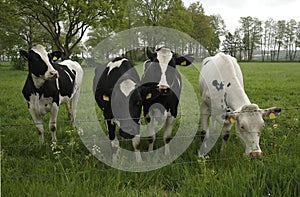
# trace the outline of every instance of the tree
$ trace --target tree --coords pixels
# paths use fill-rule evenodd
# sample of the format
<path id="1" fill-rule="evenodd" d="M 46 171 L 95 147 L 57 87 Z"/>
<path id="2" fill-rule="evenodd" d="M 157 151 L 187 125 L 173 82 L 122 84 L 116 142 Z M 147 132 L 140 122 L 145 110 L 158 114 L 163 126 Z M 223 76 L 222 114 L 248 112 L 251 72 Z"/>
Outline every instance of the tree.
<path id="1" fill-rule="evenodd" d="M 192 24 L 193 26 L 192 18 L 190 14 L 184 6 L 182 1 L 180 0 L 171 0 L 166 8 L 162 14 L 162 16 L 158 24 L 162 26 L 172 28 L 186 33 L 189 34 L 192 32 Z"/>
<path id="2" fill-rule="evenodd" d="M 241 32 L 239 28 L 237 28 L 234 33 L 235 34 L 232 34 L 229 32 L 226 33 L 225 38 L 225 39 L 222 44 L 223 48 L 223 52 L 224 52 L 232 56 L 237 58 L 237 59 L 241 60 L 242 56 L 243 45 L 241 36 Z"/>
<path id="3" fill-rule="evenodd" d="M 178 31 L 183 32 L 189 35 L 192 33 L 193 23 L 191 14 L 190 14 L 184 6 L 182 1 L 180 0 L 171 0 L 168 6 L 162 15 L 162 17 L 160 21 L 159 20 L 159 25 L 170 28 L 178 30 Z M 168 46 L 173 46 L 173 48 L 179 50 L 174 52 L 178 52 L 182 54 L 184 53 L 186 46 L 182 43 L 186 43 L 184 42 L 180 42 L 183 41 L 179 39 L 178 42 L 170 43 L 168 43 Z"/>
<path id="4" fill-rule="evenodd" d="M 242 17 L 240 18 L 240 22 L 242 25 L 241 30 L 243 33 L 243 42 L 245 49 L 245 56 L 246 56 L 248 61 L 251 61 L 252 59 L 254 50 L 257 49 L 260 44 L 261 39 L 262 25 L 261 27 L 262 22 L 256 18 L 253 18 L 249 16 L 247 17 Z"/>
<path id="5" fill-rule="evenodd" d="M 277 31 L 276 30 L 275 42 L 275 46 L 277 46 L 277 62 L 279 59 L 280 51 L 282 46 L 285 47 L 284 44 L 285 44 L 284 41 L 285 34 L 286 28 L 286 21 L 284 20 L 279 20 L 277 23 L 276 29 Z"/>
<path id="6" fill-rule="evenodd" d="M 210 24 L 212 28 L 213 32 L 213 35 L 211 39 L 210 46 L 208 46 L 208 52 L 209 50 L 211 54 L 215 53 L 220 47 L 220 42 L 221 44 L 220 38 L 221 36 L 225 36 L 226 32 L 225 30 L 226 28 L 225 23 L 221 16 L 219 15 L 213 15 L 211 16 L 210 17 Z"/>
<path id="7" fill-rule="evenodd" d="M 153 26 L 159 25 L 159 22 L 170 1 L 171 0 L 135 0 L 139 3 L 137 5 L 138 10 L 137 11 L 140 17 L 139 18 L 138 24 L 149 25 L 155 25 Z"/>
<path id="8" fill-rule="evenodd" d="M 67 59 L 75 48 L 79 43 L 87 30 L 91 26 L 96 26 L 100 24 L 107 24 L 107 20 L 112 16 L 119 2 L 113 0 L 109 1 L 77 0 L 55 0 L 51 1 L 37 0 L 30 0 L 24 1 L 20 0 L 16 0 L 21 16 L 29 16 L 34 19 L 33 23 L 36 22 L 46 30 L 52 39 L 53 45 L 58 49 L 64 52 L 62 59 Z"/>
<path id="9" fill-rule="evenodd" d="M 205 15 L 204 10 L 202 6 L 203 5 L 198 2 L 197 3 L 193 3 L 189 6 L 188 10 L 192 16 L 193 25 L 193 29 L 191 35 L 191 36 L 201 44 L 207 49 L 210 49 L 209 53 L 212 55 L 215 51 L 214 50 L 211 46 L 211 44 L 215 37 L 214 36 L 214 31 L 211 25 L 211 19 L 210 17 Z"/>
<path id="10" fill-rule="evenodd" d="M 26 48 L 34 43 L 49 41 L 49 37 L 47 33 L 41 29 L 39 25 L 30 21 L 34 20 L 29 16 L 18 16 L 19 11 L 17 5 L 16 7 L 16 2 L 10 1 L 12 2 L 2 1 L 1 0 L 0 5 L 1 18 L 0 33 L 1 38 L 0 43 L 1 53 L 2 59 L 8 59 L 12 61 L 15 68 L 23 70 L 25 66 L 24 61 L 20 61 L 18 55 L 18 51 L 22 48 Z"/>
<path id="11" fill-rule="evenodd" d="M 296 45 L 297 37 L 297 31 L 299 31 L 297 28 L 297 23 L 295 20 L 291 19 L 286 25 L 286 31 L 284 40 L 286 48 L 286 59 L 288 59 L 291 61 L 293 61 L 295 59 L 297 51 L 297 43 Z"/>
<path id="12" fill-rule="evenodd" d="M 296 37 L 296 41 L 295 42 L 297 50 L 299 47 L 300 49 L 300 22 L 298 22 L 297 25 Z"/>
<path id="13" fill-rule="evenodd" d="M 261 49 L 262 61 L 265 61 L 266 55 L 268 61 L 269 56 L 273 43 L 272 41 L 275 36 L 274 25 L 275 27 L 275 21 L 271 18 L 268 19 L 268 20 L 264 22 L 263 34 L 261 38 Z"/>
<path id="14" fill-rule="evenodd" d="M 223 48 L 223 52 L 228 54 L 234 57 L 236 57 L 237 53 L 237 46 L 236 37 L 232 34 L 229 32 L 225 35 L 225 39 L 222 44 Z"/>

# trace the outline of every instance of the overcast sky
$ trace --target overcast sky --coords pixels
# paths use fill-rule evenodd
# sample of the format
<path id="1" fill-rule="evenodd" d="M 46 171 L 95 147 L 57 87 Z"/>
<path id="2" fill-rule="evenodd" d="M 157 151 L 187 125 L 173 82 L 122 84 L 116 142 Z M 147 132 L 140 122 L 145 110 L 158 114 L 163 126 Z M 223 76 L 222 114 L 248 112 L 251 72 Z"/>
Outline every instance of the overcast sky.
<path id="1" fill-rule="evenodd" d="M 225 22 L 227 29 L 232 32 L 234 31 L 236 27 L 240 26 L 238 21 L 240 17 L 244 17 L 248 16 L 255 17 L 263 21 L 267 20 L 269 18 L 276 20 L 287 20 L 294 19 L 299 22 L 300 20 L 300 0 L 183 0 L 184 4 L 188 7 L 191 3 L 199 1 L 203 6 L 206 15 L 214 15 L 218 14 L 222 17 Z"/>

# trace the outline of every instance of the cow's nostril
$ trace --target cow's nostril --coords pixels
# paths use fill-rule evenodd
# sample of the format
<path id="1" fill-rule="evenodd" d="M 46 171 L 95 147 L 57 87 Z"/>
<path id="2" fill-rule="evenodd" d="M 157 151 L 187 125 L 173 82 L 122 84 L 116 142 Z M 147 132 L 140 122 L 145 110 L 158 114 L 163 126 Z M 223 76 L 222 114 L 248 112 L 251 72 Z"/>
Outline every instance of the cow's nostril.
<path id="1" fill-rule="evenodd" d="M 51 78 L 54 78 L 52 79 L 57 78 L 58 78 L 58 72 L 55 70 L 51 71 L 50 72 Z"/>
<path id="2" fill-rule="evenodd" d="M 256 151 L 258 152 L 251 152 L 249 156 L 251 157 L 249 158 L 253 158 L 252 159 L 257 157 L 258 156 L 262 155 L 262 152 L 260 151 Z"/>
<path id="3" fill-rule="evenodd" d="M 57 71 L 55 69 L 54 71 L 50 71 L 50 73 L 52 76 L 56 76 L 57 75 Z"/>
<path id="4" fill-rule="evenodd" d="M 168 86 L 170 85 L 159 85 L 159 89 L 163 89 L 163 90 L 171 88 Z"/>

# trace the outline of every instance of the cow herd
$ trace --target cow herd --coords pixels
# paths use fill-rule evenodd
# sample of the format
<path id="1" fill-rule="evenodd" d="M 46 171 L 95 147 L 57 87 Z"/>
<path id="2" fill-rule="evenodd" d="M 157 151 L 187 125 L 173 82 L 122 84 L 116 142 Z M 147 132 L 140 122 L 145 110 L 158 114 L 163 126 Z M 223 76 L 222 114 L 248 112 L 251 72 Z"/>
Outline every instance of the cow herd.
<path id="1" fill-rule="evenodd" d="M 122 57 L 115 58 L 106 64 L 96 68 L 93 83 L 94 96 L 97 104 L 102 111 L 111 145 L 113 159 L 119 147 L 119 142 L 115 132 L 119 127 L 119 135 L 132 140 L 132 144 L 138 162 L 142 161 L 140 150 L 140 124 L 142 111 L 147 127 L 149 145 L 147 151 L 153 151 L 154 143 L 156 138 L 155 121 L 164 124 L 163 140 L 166 155 L 171 154 L 169 143 L 172 138 L 172 131 L 178 112 L 178 107 L 182 85 L 181 75 L 176 68 L 177 65 L 184 66 L 190 65 L 194 59 L 192 55 L 179 56 L 166 47 L 162 47 L 153 51 L 148 47 L 146 51 L 148 59 L 144 64 L 143 73 L 141 78 L 129 59 Z M 200 116 L 201 122 L 201 132 L 203 136 L 203 146 L 207 146 L 208 139 L 217 122 L 223 125 L 222 129 L 223 141 L 222 149 L 224 149 L 231 127 L 235 121 L 236 133 L 244 144 L 246 154 L 252 158 L 262 154 L 259 144 L 259 137 L 264 124 L 264 119 L 272 119 L 279 115 L 282 109 L 274 107 L 266 109 L 261 109 L 255 104 L 251 103 L 244 90 L 242 73 L 236 59 L 228 55 L 220 53 L 214 56 L 206 58 L 203 62 L 199 78 L 199 84 L 201 96 Z M 59 63 L 55 62 L 61 57 L 62 53 L 58 51 L 48 53 L 43 45 L 34 45 L 27 51 L 21 50 L 20 54 L 28 61 L 28 75 L 22 93 L 28 103 L 28 108 L 39 134 L 40 143 L 44 142 L 44 131 L 42 119 L 45 114 L 50 112 L 49 130 L 52 131 L 52 142 L 56 142 L 56 126 L 59 104 L 65 104 L 71 123 L 75 121 L 77 104 L 81 85 L 83 78 L 83 70 L 77 62 L 69 60 L 65 60 Z"/>

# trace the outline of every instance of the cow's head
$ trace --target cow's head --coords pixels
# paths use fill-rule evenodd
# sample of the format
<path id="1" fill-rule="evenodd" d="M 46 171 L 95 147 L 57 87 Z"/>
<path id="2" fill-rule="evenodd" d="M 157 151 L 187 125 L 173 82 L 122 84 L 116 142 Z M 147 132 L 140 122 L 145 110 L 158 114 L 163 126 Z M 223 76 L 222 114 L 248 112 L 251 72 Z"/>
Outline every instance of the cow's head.
<path id="1" fill-rule="evenodd" d="M 147 55 L 149 59 L 145 64 L 145 66 L 144 70 L 147 76 L 149 81 L 147 82 L 154 82 L 158 89 L 163 93 L 167 93 L 170 89 L 175 80 L 179 80 L 177 76 L 176 69 L 176 65 L 187 66 L 191 64 L 194 59 L 191 55 L 182 56 L 178 56 L 172 52 L 170 48 L 166 47 L 164 47 L 158 48 L 154 53 L 148 46 L 147 51 Z"/>
<path id="2" fill-rule="evenodd" d="M 40 78 L 44 80 L 49 80 L 54 79 L 58 77 L 58 73 L 53 67 L 52 62 L 57 60 L 57 59 L 61 57 L 62 53 L 58 51 L 53 51 L 55 52 L 49 53 L 47 52 L 44 46 L 38 44 L 31 47 L 28 51 L 22 50 L 20 50 L 20 54 L 28 61 L 29 72 L 37 78 Z"/>
<path id="3" fill-rule="evenodd" d="M 273 119 L 277 117 L 281 111 L 281 108 L 274 107 L 266 109 L 260 109 L 256 104 L 244 105 L 240 110 L 232 112 L 228 112 L 225 117 L 225 123 L 232 123 L 236 122 L 236 132 L 240 139 L 244 144 L 246 149 L 246 153 L 249 157 L 253 158 L 262 154 L 262 152 L 259 145 L 260 133 L 264 125 L 264 119 Z"/>

